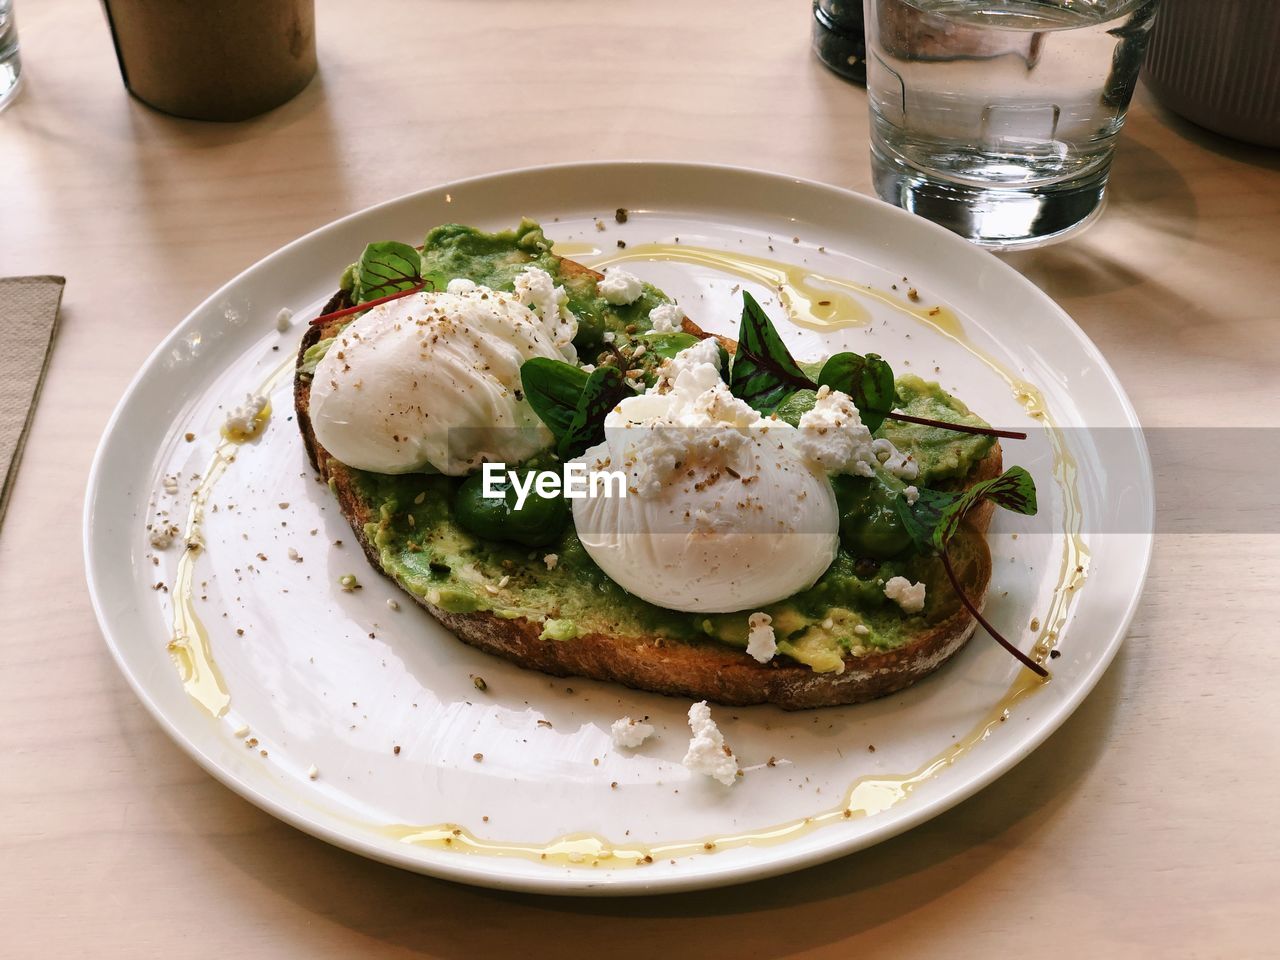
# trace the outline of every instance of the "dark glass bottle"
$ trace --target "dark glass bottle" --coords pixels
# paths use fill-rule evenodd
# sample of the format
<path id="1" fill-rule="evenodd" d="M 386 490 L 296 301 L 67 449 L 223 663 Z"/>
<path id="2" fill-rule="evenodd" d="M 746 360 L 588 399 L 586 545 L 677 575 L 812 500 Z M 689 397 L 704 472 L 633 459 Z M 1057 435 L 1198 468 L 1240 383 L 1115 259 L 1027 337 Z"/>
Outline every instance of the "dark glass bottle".
<path id="1" fill-rule="evenodd" d="M 830 69 L 849 80 L 865 86 L 866 76 L 863 0 L 813 0 L 812 46 L 816 55 Z"/>

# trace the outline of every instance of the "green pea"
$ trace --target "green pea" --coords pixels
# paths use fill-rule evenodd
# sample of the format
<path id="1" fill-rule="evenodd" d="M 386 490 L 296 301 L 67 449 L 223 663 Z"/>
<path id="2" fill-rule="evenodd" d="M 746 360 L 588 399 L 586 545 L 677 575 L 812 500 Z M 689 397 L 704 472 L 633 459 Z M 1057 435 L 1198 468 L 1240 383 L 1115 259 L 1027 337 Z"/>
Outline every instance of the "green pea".
<path id="1" fill-rule="evenodd" d="M 894 501 L 900 497 L 903 486 L 897 479 L 878 471 L 872 478 L 845 476 L 833 478 L 840 518 L 840 533 L 842 544 L 855 557 L 887 559 L 901 555 L 909 549 L 912 541 L 895 510 Z"/>
<path id="2" fill-rule="evenodd" d="M 531 489 L 522 507 L 516 510 L 517 492 L 505 477 L 494 485 L 504 494 L 497 498 L 485 498 L 482 474 L 478 473 L 467 478 L 457 489 L 454 500 L 454 515 L 458 524 L 470 533 L 486 539 L 511 541 L 527 546 L 541 546 L 557 541 L 570 512 L 567 503 L 562 497 L 543 498 Z"/>
<path id="3" fill-rule="evenodd" d="M 577 312 L 578 318 L 578 329 L 573 342 L 580 355 L 591 358 L 595 352 L 600 350 L 603 344 L 603 335 L 606 329 L 603 317 L 594 312 Z"/>

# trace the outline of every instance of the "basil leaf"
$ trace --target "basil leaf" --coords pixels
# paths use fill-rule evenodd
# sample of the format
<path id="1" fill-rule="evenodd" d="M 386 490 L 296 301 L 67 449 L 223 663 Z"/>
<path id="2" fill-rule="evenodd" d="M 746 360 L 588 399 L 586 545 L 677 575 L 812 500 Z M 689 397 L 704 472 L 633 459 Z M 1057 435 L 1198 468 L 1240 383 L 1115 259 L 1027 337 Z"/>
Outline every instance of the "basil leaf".
<path id="1" fill-rule="evenodd" d="M 604 439 L 604 421 L 606 416 L 622 399 L 634 395 L 635 391 L 625 383 L 622 373 L 615 366 L 601 366 L 591 373 L 581 391 L 572 421 L 567 431 L 559 439 L 558 452 L 562 459 L 566 460 L 576 456 Z"/>
<path id="2" fill-rule="evenodd" d="M 682 332 L 649 332 L 638 336 L 646 345 L 649 352 L 664 359 L 671 359 L 679 352 L 698 343 L 698 338 L 690 334 Z"/>
<path id="3" fill-rule="evenodd" d="M 525 397 L 536 414 L 549 429 L 558 442 L 570 431 L 581 396 L 589 378 L 588 374 L 572 363 L 539 357 L 526 361 L 520 368 L 521 381 Z"/>
<path id="4" fill-rule="evenodd" d="M 770 414 L 796 389 L 815 389 L 815 384 L 799 367 L 763 310 L 749 292 L 743 291 L 744 304 L 736 353 L 733 360 L 729 382 L 731 392 L 762 414 Z"/>
<path id="5" fill-rule="evenodd" d="M 812 410 L 816 403 L 816 393 L 811 390 L 797 390 L 776 407 L 774 413 L 779 419 L 795 427 L 799 427 L 799 422 L 803 415 Z"/>
<path id="6" fill-rule="evenodd" d="M 354 303 L 359 304 L 401 292 L 423 283 L 421 254 L 412 246 L 392 240 L 368 244 L 354 268 Z"/>
<path id="7" fill-rule="evenodd" d="M 1034 480 L 1024 468 L 1015 466 L 1010 468 L 999 476 L 974 485 L 960 495 L 954 502 L 943 509 L 938 523 L 933 532 L 932 540 L 934 548 L 941 552 L 954 534 L 967 511 L 983 500 L 990 500 L 1002 508 L 1026 515 L 1035 515 L 1038 509 Z"/>
<path id="8" fill-rule="evenodd" d="M 818 377 L 818 383 L 849 395 L 858 410 L 863 423 L 872 432 L 878 429 L 896 405 L 894 375 L 889 364 L 875 353 L 863 356 L 850 352 L 834 354 L 824 365 Z"/>

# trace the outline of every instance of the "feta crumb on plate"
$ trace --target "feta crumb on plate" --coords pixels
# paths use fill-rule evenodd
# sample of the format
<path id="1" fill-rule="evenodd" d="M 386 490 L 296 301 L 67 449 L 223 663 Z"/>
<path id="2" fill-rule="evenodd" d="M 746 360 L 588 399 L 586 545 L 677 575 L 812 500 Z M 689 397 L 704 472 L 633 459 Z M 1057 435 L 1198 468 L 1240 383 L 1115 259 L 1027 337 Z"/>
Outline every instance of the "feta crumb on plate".
<path id="1" fill-rule="evenodd" d="M 293 315 L 293 309 L 287 308 L 281 308 L 277 314 L 275 323 L 277 331 L 282 333 L 287 332 L 290 328 Z"/>
<path id="2" fill-rule="evenodd" d="M 611 736 L 615 746 L 626 748 L 636 748 L 655 733 L 655 727 L 651 724 L 645 722 L 633 720 L 627 715 L 613 722 L 611 729 Z"/>
<path id="3" fill-rule="evenodd" d="M 748 654 L 760 663 L 765 663 L 773 658 L 777 649 L 775 634 L 770 616 L 761 612 L 756 612 L 751 615 L 748 622 L 749 626 L 748 641 L 746 650 Z"/>
<path id="4" fill-rule="evenodd" d="M 730 747 L 725 743 L 723 735 L 712 718 L 708 703 L 704 700 L 692 705 L 689 710 L 689 724 L 693 734 L 682 764 L 693 772 L 710 776 L 728 787 L 737 781 L 738 765 Z"/>
<path id="5" fill-rule="evenodd" d="M 226 432 L 235 436 L 252 437 L 262 428 L 263 422 L 259 418 L 268 403 L 268 398 L 261 395 L 247 394 L 245 403 L 234 408 L 227 416 L 224 427 Z"/>
<path id="6" fill-rule="evenodd" d="M 884 586 L 884 593 L 887 598 L 896 602 L 905 613 L 912 614 L 922 612 L 925 602 L 926 586 L 923 582 L 913 583 L 905 577 L 895 576 L 887 581 Z"/>

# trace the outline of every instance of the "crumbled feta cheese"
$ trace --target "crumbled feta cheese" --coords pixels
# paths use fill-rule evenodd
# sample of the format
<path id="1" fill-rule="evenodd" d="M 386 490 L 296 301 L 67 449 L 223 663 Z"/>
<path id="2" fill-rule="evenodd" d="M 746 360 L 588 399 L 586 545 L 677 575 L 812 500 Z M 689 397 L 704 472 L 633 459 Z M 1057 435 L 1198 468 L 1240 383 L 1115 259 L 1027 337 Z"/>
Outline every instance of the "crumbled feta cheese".
<path id="1" fill-rule="evenodd" d="M 672 332 L 681 330 L 684 311 L 675 303 L 660 304 L 650 311 L 649 318 L 653 332 Z"/>
<path id="2" fill-rule="evenodd" d="M 307 775 L 309 779 L 314 780 L 318 779 L 319 773 L 318 769 L 316 765 L 312 764 L 307 771 Z"/>
<path id="3" fill-rule="evenodd" d="M 558 564 L 559 556 L 554 553 L 550 553 L 543 556 L 543 561 L 548 571 L 554 570 Z"/>
<path id="4" fill-rule="evenodd" d="M 749 625 L 748 642 L 746 650 L 748 654 L 760 663 L 765 663 L 773 658 L 777 649 L 775 634 L 770 616 L 761 612 L 756 612 L 749 617 Z"/>
<path id="5" fill-rule="evenodd" d="M 621 457 L 629 473 L 628 489 L 642 497 L 658 495 L 679 465 L 691 463 L 731 462 L 735 454 L 753 441 L 748 429 L 761 423 L 760 415 L 745 402 L 733 396 L 719 375 L 720 351 L 715 339 L 707 339 L 678 353 L 661 368 L 659 381 L 645 395 L 626 399 L 606 417 L 606 432 L 613 430 L 626 437 L 625 456 Z M 642 431 L 623 432 L 620 428 L 645 427 Z"/>
<path id="6" fill-rule="evenodd" d="M 905 487 L 902 494 L 909 506 L 910 505 L 914 505 L 919 498 L 919 492 L 917 487 L 913 485 Z"/>
<path id="7" fill-rule="evenodd" d="M 876 460 L 871 432 L 862 422 L 858 411 L 851 397 L 825 385 L 819 388 L 814 407 L 801 416 L 798 427 L 797 447 L 801 455 L 835 474 L 851 474 L 866 477 L 873 477 Z"/>
<path id="8" fill-rule="evenodd" d="M 446 292 L 453 295 L 462 296 L 474 292 L 477 288 L 477 284 L 473 281 L 467 278 L 456 278 L 449 281 L 446 287 Z"/>
<path id="9" fill-rule="evenodd" d="M 557 286 L 548 272 L 534 266 L 528 266 L 514 280 L 515 293 L 519 302 L 533 310 L 537 314 L 554 343 L 569 360 L 576 360 L 576 350 L 572 342 L 578 331 L 578 319 L 569 309 L 566 304 L 568 296 L 563 286 Z"/>
<path id="10" fill-rule="evenodd" d="M 645 722 L 633 720 L 627 715 L 613 722 L 611 729 L 611 736 L 615 746 L 622 748 L 636 748 L 655 733 L 655 727 L 651 724 Z"/>
<path id="11" fill-rule="evenodd" d="M 294 313 L 292 309 L 286 307 L 279 310 L 276 317 L 275 323 L 277 331 L 283 333 L 288 331 L 291 326 L 291 321 Z"/>
<path id="12" fill-rule="evenodd" d="M 627 305 L 637 300 L 643 292 L 643 282 L 636 276 L 625 270 L 615 267 L 607 267 L 604 271 L 604 277 L 598 282 L 598 290 L 601 296 L 609 303 L 615 305 Z"/>
<path id="13" fill-rule="evenodd" d="M 178 493 L 179 489 L 178 479 L 176 475 L 167 475 L 163 478 L 162 483 L 164 492 L 169 495 L 174 495 Z"/>
<path id="14" fill-rule="evenodd" d="M 902 480 L 914 480 L 918 475 L 918 465 L 910 455 L 899 452 L 889 440 L 881 438 L 874 441 L 872 446 L 875 457 L 885 471 Z"/>
<path id="15" fill-rule="evenodd" d="M 723 735 L 711 717 L 710 709 L 706 701 L 701 701 L 690 706 L 688 720 L 693 735 L 682 763 L 693 772 L 710 776 L 728 787 L 737 781 L 738 765 L 730 747 L 725 743 Z"/>
<path id="16" fill-rule="evenodd" d="M 263 422 L 259 418 L 268 403 L 268 398 L 262 395 L 247 394 L 245 403 L 233 409 L 227 416 L 224 427 L 226 431 L 234 436 L 253 437 L 262 428 Z"/>
<path id="17" fill-rule="evenodd" d="M 663 362 L 660 372 L 659 388 L 672 387 L 677 383 L 682 373 L 693 373 L 697 376 L 690 380 L 685 392 L 691 396 L 710 388 L 721 379 L 719 374 L 721 362 L 719 346 L 715 337 L 708 337 L 680 351 L 672 358 Z"/>
<path id="18" fill-rule="evenodd" d="M 924 582 L 912 583 L 906 577 L 896 576 L 886 582 L 884 586 L 884 593 L 887 598 L 896 602 L 905 613 L 912 614 L 919 613 L 924 607 L 926 591 L 926 586 Z"/>

